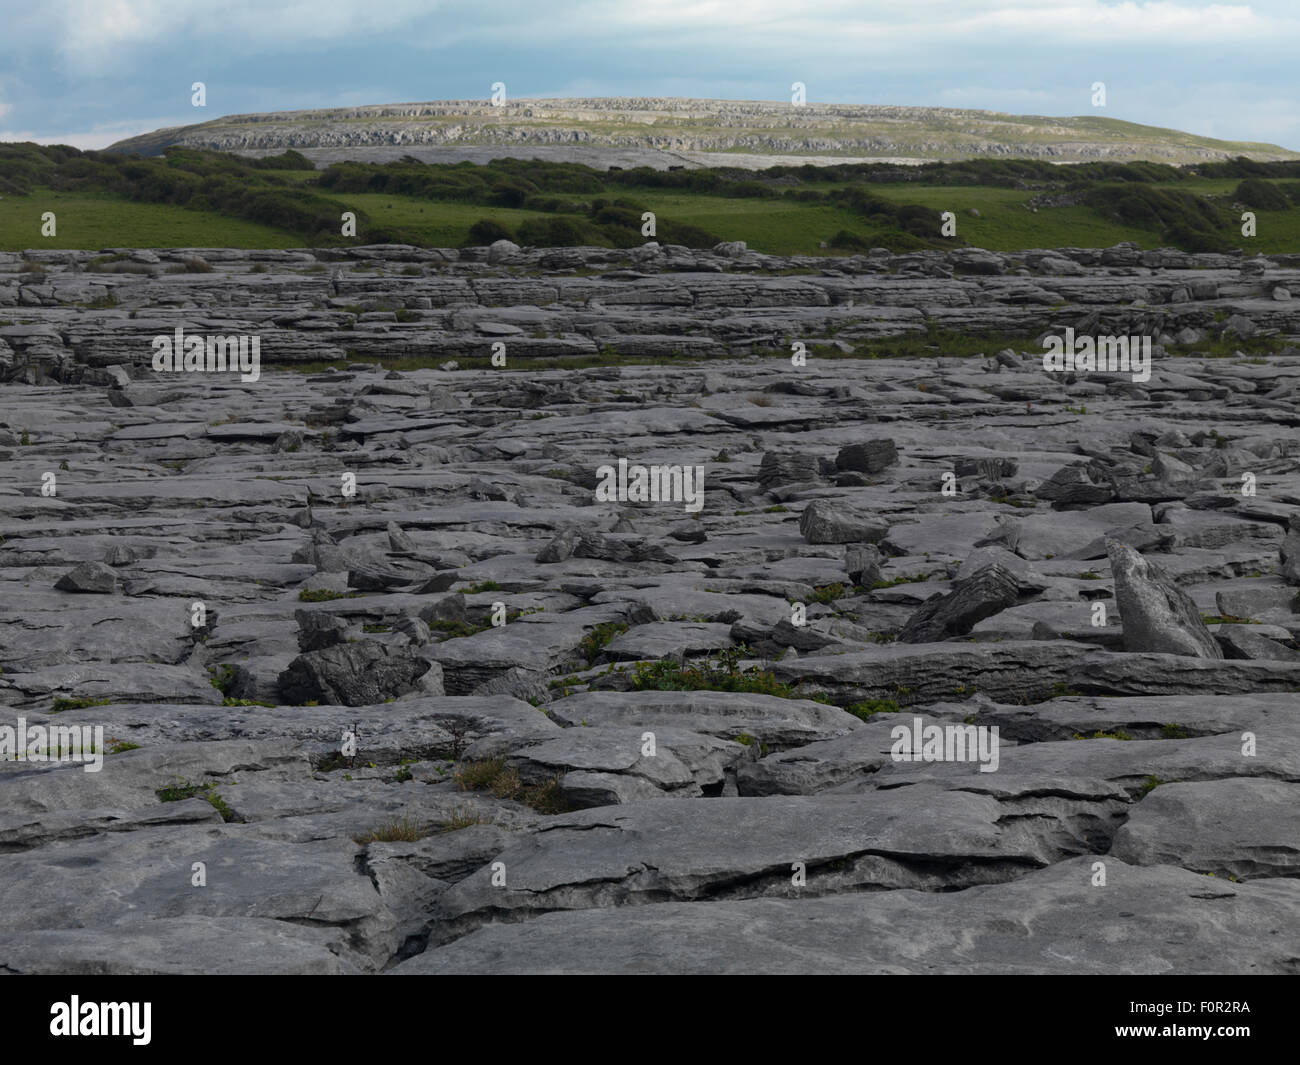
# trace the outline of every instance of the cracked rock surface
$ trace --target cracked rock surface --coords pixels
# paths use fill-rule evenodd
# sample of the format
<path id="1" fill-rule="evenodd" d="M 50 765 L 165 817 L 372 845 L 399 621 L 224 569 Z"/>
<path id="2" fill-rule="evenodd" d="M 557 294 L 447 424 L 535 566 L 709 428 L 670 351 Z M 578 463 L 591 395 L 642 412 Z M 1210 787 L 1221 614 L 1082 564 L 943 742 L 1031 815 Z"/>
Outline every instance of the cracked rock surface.
<path id="1" fill-rule="evenodd" d="M 0 932 L 0 973 L 806 972 L 1300 973 L 1300 434 L 1300 303 L 1272 299 L 1273 288 L 1300 289 L 1297 257 L 1275 256 L 1247 272 L 1233 256 L 1114 249 L 796 259 L 719 249 L 360 249 L 276 252 L 173 248 L 141 263 L 205 256 L 212 273 L 90 273 L 91 252 L 41 252 L 43 276 L 0 262 L 0 726 L 37 733 L 36 756 L 95 728 L 98 771 L 0 748 L 0 894 L 28 900 Z M 984 357 L 829 358 L 834 347 L 930 326 L 1036 334 L 1065 327 L 1152 337 L 1151 375 L 1045 372 L 1039 350 L 989 350 Z M 185 332 L 261 336 L 260 376 L 152 370 L 149 337 Z M 600 470 L 630 464 L 703 468 L 700 498 L 599 500 Z M 1277 338 L 1268 359 L 1163 355 L 1179 333 L 1216 339 L 1231 320 Z M 504 339 L 508 365 L 385 371 L 375 359 L 480 360 Z M 529 356 L 596 356 L 601 350 L 663 363 L 529 369 Z M 786 337 L 825 347 L 792 365 Z"/>

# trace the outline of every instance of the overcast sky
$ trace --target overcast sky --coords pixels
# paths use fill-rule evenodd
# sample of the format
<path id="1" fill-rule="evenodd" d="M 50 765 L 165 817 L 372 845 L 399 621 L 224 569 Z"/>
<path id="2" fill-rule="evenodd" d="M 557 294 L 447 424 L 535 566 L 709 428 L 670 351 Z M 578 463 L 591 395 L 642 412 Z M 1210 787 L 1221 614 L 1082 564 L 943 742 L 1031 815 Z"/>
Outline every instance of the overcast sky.
<path id="1" fill-rule="evenodd" d="M 1239 3 L 1052 0 L 478 0 L 0 0 L 0 140 L 33 140 L 95 149 L 136 133 L 239 113 L 349 105 L 489 97 L 493 81 L 505 81 L 509 97 L 679 96 L 788 101 L 792 81 L 805 82 L 808 102 L 949 106 L 1045 115 L 1095 114 L 1228 139 L 1266 141 L 1300 151 L 1300 0 Z M 197 80 L 207 85 L 207 108 L 191 107 L 190 86 Z M 1091 108 L 1091 84 L 1106 83 L 1107 107 Z"/>

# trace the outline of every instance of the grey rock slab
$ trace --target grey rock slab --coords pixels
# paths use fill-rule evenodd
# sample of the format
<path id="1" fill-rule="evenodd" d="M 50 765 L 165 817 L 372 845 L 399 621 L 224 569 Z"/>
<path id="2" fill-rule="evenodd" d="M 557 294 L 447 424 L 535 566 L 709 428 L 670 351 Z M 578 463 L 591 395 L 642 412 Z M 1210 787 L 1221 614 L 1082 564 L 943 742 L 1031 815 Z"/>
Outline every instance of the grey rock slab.
<path id="1" fill-rule="evenodd" d="M 233 707 L 174 704 L 147 704 L 93 707 L 52 716 L 60 724 L 103 724 L 106 735 L 143 745 L 204 741 L 205 745 L 227 740 L 256 741 L 270 748 L 257 747 L 258 757 L 265 757 L 288 743 L 317 762 L 337 758 L 345 733 L 354 734 L 358 761 L 389 765 L 404 759 L 451 757 L 478 740 L 498 734 L 519 742 L 556 735 L 560 727 L 533 706 L 505 695 L 486 697 L 417 696 L 390 703 L 356 707 L 334 706 Z M 52 717 L 28 713 L 29 723 L 47 723 Z"/>
<path id="2" fill-rule="evenodd" d="M 805 693 L 828 690 L 844 703 L 866 699 L 896 698 L 905 705 L 920 705 L 979 692 L 997 700 L 1034 702 L 1049 698 L 1059 686 L 1087 693 L 1117 695 L 1199 694 L 1211 691 L 1226 694 L 1255 691 L 1288 691 L 1300 687 L 1300 666 L 1291 663 L 1219 661 L 1164 654 L 1115 654 L 1062 640 L 1043 641 L 1006 641 L 994 644 L 957 642 L 865 648 L 835 655 L 806 655 L 794 661 L 778 661 L 770 667 L 777 678 Z"/>
<path id="3" fill-rule="evenodd" d="M 698 795 L 700 788 L 720 784 L 727 769 L 750 756 L 746 745 L 678 727 L 657 726 L 652 730 L 632 726 L 568 727 L 552 738 L 514 750 L 507 760 L 526 782 L 537 782 L 571 771 L 624 774 L 642 778 L 662 790 L 688 789 Z"/>
<path id="4" fill-rule="evenodd" d="M 1085 855 L 1004 883 L 938 895 L 907 889 L 816 898 L 667 902 L 652 905 L 547 914 L 521 924 L 495 924 L 404 962 L 391 971 L 401 975 L 472 973 L 771 973 L 1159 975 L 1163 974 L 1294 974 L 1300 946 L 1300 884 L 1286 879 L 1236 885 L 1167 866 L 1130 866 L 1116 858 L 1107 859 L 1107 888 L 1092 887 L 1094 857 Z"/>
<path id="5" fill-rule="evenodd" d="M 264 917 L 216 917 L 193 915 L 156 919 L 137 917 L 99 928 L 44 929 L 0 935 L 0 971 L 25 975 L 92 976 L 115 975 L 334 975 L 357 974 L 364 971 L 341 950 L 338 934 L 330 929 L 304 926 Z"/>
<path id="6" fill-rule="evenodd" d="M 1022 742 L 1071 739 L 1072 735 L 1121 731 L 1138 739 L 1152 739 L 1237 734 L 1247 731 L 1262 733 L 1285 725 L 1297 702 L 1293 693 L 1239 694 L 1229 700 L 1216 695 L 1191 695 L 1103 698 L 1084 696 L 1061 697 L 1033 706 L 1011 706 L 980 699 L 971 700 L 967 705 L 979 724 L 997 724 L 1004 738 Z"/>
<path id="7" fill-rule="evenodd" d="M 304 653 L 293 660 L 279 678 L 279 688 L 284 701 L 291 704 L 317 702 L 359 706 L 367 706 L 416 690 L 419 679 L 429 672 L 429 663 L 417 656 L 395 651 L 374 640 L 362 640 L 355 643 L 346 643 Z"/>
<path id="8" fill-rule="evenodd" d="M 1144 797 L 1115 836 L 1110 854 L 1131 865 L 1176 865 L 1200 873 L 1241 880 L 1275 877 L 1296 878 L 1300 871 L 1300 783 L 1244 778 L 1232 778 L 1210 781 L 1160 784 Z"/>
<path id="9" fill-rule="evenodd" d="M 206 785 L 230 777 L 237 770 L 250 773 L 277 772 L 305 779 L 309 766 L 304 756 L 283 743 L 253 743 L 242 739 L 224 742 L 161 744 L 104 756 L 101 769 L 92 772 L 77 764 L 1 763 L 0 776 L 6 798 L 6 812 L 17 814 L 41 814 L 52 811 L 114 807 L 131 811 L 157 807 L 160 800 L 155 790 L 173 786 L 182 781 Z M 34 717 L 26 722 L 28 726 L 65 727 L 69 724 L 56 715 L 53 719 Z M 105 746 L 113 732 L 105 726 Z"/>
<path id="10" fill-rule="evenodd" d="M 46 705 L 53 697 L 65 695 L 91 699 L 104 699 L 111 703 L 130 702 L 185 702 L 199 704 L 221 704 L 221 694 L 212 686 L 209 676 L 193 665 L 151 664 L 146 670 L 137 663 L 80 662 L 73 665 L 49 666 L 26 672 L 0 674 L 0 702 L 21 706 Z"/>
<path id="11" fill-rule="evenodd" d="M 611 660 L 655 660 L 675 656 L 698 655 L 731 647 L 730 626 L 719 624 L 676 622 L 655 622 L 636 626 L 617 636 L 604 647 L 603 654 Z"/>
<path id="12" fill-rule="evenodd" d="M 1255 626 L 1222 624 L 1214 627 L 1212 634 L 1227 658 L 1259 660 L 1300 661 L 1300 652 L 1252 631 Z"/>
<path id="13" fill-rule="evenodd" d="M 902 643 L 923 643 L 940 641 L 969 633 L 975 625 L 1014 604 L 1020 593 L 1019 581 L 1013 572 L 994 562 L 955 582 L 950 592 L 928 599 L 899 631 L 897 638 Z"/>
<path id="14" fill-rule="evenodd" d="M 675 898 L 699 898 L 814 895 L 866 887 L 955 886 L 1006 879 L 1062 857 L 1039 843 L 1023 824 L 999 825 L 999 805 L 993 800 L 964 793 L 936 791 L 926 796 L 923 818 L 915 801 L 901 802 L 897 793 L 879 792 L 867 796 L 683 799 L 675 802 L 643 801 L 554 817 L 537 833 L 513 844 L 494 859 L 504 865 L 506 886 L 492 886 L 492 870 L 483 868 L 439 896 L 431 933 L 434 942 L 462 935 L 499 914 L 518 920 L 551 910 L 641 904 Z M 804 862 L 808 886 L 799 890 L 792 885 L 792 866 Z"/>
<path id="15" fill-rule="evenodd" d="M 877 714 L 862 727 L 843 736 L 813 742 L 799 747 L 770 754 L 756 761 L 739 765 L 737 773 L 737 787 L 741 796 L 788 795 L 811 795 L 851 780 L 871 774 L 890 761 L 890 753 L 895 745 L 891 730 L 898 721 L 894 714 Z"/>
<path id="16" fill-rule="evenodd" d="M 592 607 L 559 615 L 545 613 L 526 615 L 504 625 L 427 647 L 424 653 L 441 664 L 445 674 L 447 691 L 451 694 L 465 694 L 496 674 L 517 667 L 543 672 L 578 662 L 578 650 L 590 629 L 601 623 L 617 620 L 623 612 L 616 607 Z"/>
<path id="17" fill-rule="evenodd" d="M 874 516 L 831 500 L 817 499 L 809 503 L 801 513 L 799 523 L 800 533 L 809 544 L 850 544 L 879 542 L 889 531 L 889 524 Z"/>
<path id="18" fill-rule="evenodd" d="M 270 918 L 293 925 L 307 923 L 332 928 L 334 949 L 356 967 L 374 970 L 385 964 L 395 951 L 395 921 L 368 879 L 356 872 L 357 845 L 348 840 L 327 840 L 290 846 L 239 837 L 239 826 L 195 827 L 184 829 L 148 829 L 132 833 L 50 844 L 44 848 L 8 855 L 0 871 L 5 896 L 40 900 L 7 922 L 11 932 L 81 928 L 104 928 L 136 913 L 158 918 L 190 916 Z M 191 887 L 194 862 L 205 864 L 207 887 Z"/>
<path id="19" fill-rule="evenodd" d="M 742 734 L 773 747 L 792 746 L 846 734 L 862 727 L 862 721 L 840 708 L 810 701 L 746 693 L 702 691 L 631 691 L 627 692 L 585 692 L 562 698 L 548 705 L 550 719 L 566 727 L 623 725 L 654 729 L 665 726 L 687 729 L 730 740 Z"/>
<path id="20" fill-rule="evenodd" d="M 908 781 L 927 786 L 960 787 L 1007 800 L 1047 793 L 1094 802 L 1122 799 L 1121 792 L 1136 801 L 1153 781 L 1201 781 L 1240 777 L 1282 780 L 1296 780 L 1300 757 L 1292 747 L 1300 731 L 1294 722 L 1283 722 L 1254 737 L 1254 754 L 1240 733 L 1183 739 L 1131 740 L 1092 737 L 1022 744 L 1001 749 L 997 771 L 983 773 L 975 762 L 892 761 L 866 779 L 852 780 L 835 790 L 855 793 L 865 789 L 894 788 Z"/>

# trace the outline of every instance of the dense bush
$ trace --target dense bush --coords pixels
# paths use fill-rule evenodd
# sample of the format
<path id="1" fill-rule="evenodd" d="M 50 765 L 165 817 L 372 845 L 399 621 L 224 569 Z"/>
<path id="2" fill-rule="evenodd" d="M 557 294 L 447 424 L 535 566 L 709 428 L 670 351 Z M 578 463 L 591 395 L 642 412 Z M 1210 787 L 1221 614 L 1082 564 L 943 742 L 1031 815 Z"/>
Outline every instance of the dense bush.
<path id="1" fill-rule="evenodd" d="M 1271 183 L 1257 179 L 1246 179 L 1239 184 L 1233 194 L 1234 199 L 1248 206 L 1263 210 L 1287 210 L 1291 205 L 1287 193 Z"/>
<path id="2" fill-rule="evenodd" d="M 465 246 L 486 246 L 503 239 L 512 241 L 516 240 L 514 234 L 507 228 L 493 219 L 483 218 L 472 225 L 469 229 Z"/>
<path id="3" fill-rule="evenodd" d="M 583 219 L 569 216 L 558 216 L 549 218 L 529 219 L 521 223 L 518 228 L 519 242 L 525 246 L 544 247 L 567 247 L 600 244 L 602 235 Z"/>

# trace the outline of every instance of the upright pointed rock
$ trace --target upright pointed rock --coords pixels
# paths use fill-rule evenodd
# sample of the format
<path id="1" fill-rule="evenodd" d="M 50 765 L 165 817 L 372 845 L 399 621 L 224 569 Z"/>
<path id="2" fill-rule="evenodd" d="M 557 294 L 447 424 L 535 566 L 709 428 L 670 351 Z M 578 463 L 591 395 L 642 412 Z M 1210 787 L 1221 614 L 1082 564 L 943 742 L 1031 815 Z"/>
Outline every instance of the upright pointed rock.
<path id="1" fill-rule="evenodd" d="M 1195 604 L 1164 569 L 1132 549 L 1109 539 L 1106 544 L 1114 581 L 1117 604 L 1122 623 L 1125 651 L 1164 653 L 1211 659 L 1223 659 L 1223 652 L 1205 625 Z"/>

